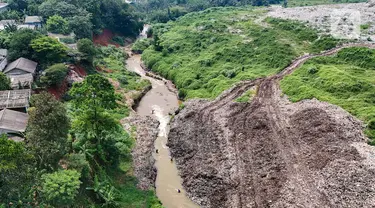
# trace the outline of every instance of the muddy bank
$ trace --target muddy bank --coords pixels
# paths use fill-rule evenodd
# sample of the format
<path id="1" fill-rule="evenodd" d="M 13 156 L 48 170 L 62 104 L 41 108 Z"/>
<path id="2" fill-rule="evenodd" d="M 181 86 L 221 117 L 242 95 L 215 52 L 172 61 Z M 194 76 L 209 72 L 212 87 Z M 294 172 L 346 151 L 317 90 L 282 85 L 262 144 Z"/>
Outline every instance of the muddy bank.
<path id="1" fill-rule="evenodd" d="M 282 94 L 277 83 L 286 75 L 312 56 L 305 56 L 298 59 L 281 73 L 272 77 L 242 83 L 224 93 L 214 101 L 193 100 L 185 103 L 185 107 L 173 120 L 168 140 L 168 144 L 179 168 L 183 183 L 190 197 L 203 207 L 372 207 L 375 203 L 375 176 L 374 161 L 375 149 L 366 144 L 367 140 L 363 133 L 363 124 L 339 107 L 313 99 L 291 104 Z M 253 86 L 258 86 L 258 93 L 250 103 L 237 103 L 233 101 Z M 321 54 L 328 55 L 337 52 L 340 48 Z"/>
<path id="2" fill-rule="evenodd" d="M 152 154 L 154 150 L 154 143 L 158 135 L 159 122 L 155 119 L 151 117 L 145 117 L 133 116 L 123 121 L 126 124 L 125 129 L 131 134 L 135 134 L 136 144 L 132 151 L 133 164 L 134 170 L 134 174 L 139 182 L 137 187 L 143 190 L 147 190 L 155 188 L 155 182 L 157 173 L 155 166 L 155 160 Z M 133 132 L 133 125 L 135 128 L 135 132 Z"/>

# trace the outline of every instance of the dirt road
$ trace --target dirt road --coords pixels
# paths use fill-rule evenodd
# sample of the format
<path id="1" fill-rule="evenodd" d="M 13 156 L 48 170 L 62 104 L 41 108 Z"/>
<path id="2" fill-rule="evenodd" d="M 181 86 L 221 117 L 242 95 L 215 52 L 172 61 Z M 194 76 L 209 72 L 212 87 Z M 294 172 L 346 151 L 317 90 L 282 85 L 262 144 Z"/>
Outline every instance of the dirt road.
<path id="1" fill-rule="evenodd" d="M 375 149 L 366 144 L 362 123 L 337 106 L 315 100 L 307 100 L 292 104 L 282 94 L 279 87 L 279 81 L 309 59 L 314 57 L 331 55 L 344 48 L 356 46 L 375 48 L 373 44 L 351 44 L 336 48 L 318 55 L 308 55 L 298 58 L 287 68 L 275 76 L 241 83 L 224 93 L 214 101 L 194 100 L 187 102 L 185 108 L 174 119 L 168 140 L 168 145 L 180 171 L 184 186 L 191 198 L 203 207 L 375 207 L 375 158 L 368 155 L 375 155 Z M 250 103 L 237 103 L 233 101 L 253 86 L 258 86 L 258 93 Z"/>

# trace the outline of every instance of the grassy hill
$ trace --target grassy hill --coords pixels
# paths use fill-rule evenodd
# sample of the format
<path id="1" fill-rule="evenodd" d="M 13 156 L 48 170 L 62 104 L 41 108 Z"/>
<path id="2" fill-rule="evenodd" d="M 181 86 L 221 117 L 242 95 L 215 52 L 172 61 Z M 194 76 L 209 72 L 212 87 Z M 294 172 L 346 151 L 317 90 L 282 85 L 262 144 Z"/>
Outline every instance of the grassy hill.
<path id="1" fill-rule="evenodd" d="M 283 92 L 289 96 L 290 100 L 295 102 L 305 99 L 317 98 L 319 100 L 328 102 L 340 106 L 358 118 L 362 120 L 368 125 L 367 134 L 370 138 L 375 139 L 375 51 L 367 48 L 351 48 L 340 51 L 337 55 L 329 57 L 323 57 L 312 59 L 307 62 L 293 73 L 282 80 L 281 85 Z"/>
<path id="2" fill-rule="evenodd" d="M 180 18 L 177 21 L 153 25 L 154 37 L 157 36 L 156 46 L 151 46 L 143 52 L 142 58 L 147 67 L 173 81 L 179 89 L 181 97 L 190 98 L 198 97 L 203 98 L 214 98 L 234 84 L 242 80 L 249 80 L 274 74 L 284 68 L 296 57 L 305 53 L 316 52 L 336 46 L 337 41 L 329 37 L 324 37 L 318 40 L 318 31 L 310 28 L 299 22 L 282 20 L 270 18 L 265 18 L 265 9 L 225 7 L 227 8 L 213 8 L 200 12 L 190 13 Z"/>

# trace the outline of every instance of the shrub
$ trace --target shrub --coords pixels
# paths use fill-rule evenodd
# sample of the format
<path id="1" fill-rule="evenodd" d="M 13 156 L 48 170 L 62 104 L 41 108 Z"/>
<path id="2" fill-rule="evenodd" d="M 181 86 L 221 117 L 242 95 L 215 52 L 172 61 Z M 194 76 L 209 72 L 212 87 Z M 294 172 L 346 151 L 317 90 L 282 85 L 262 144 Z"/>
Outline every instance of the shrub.
<path id="1" fill-rule="evenodd" d="M 60 40 L 60 42 L 67 44 L 74 44 L 76 42 L 74 38 L 68 37 L 66 38 L 62 38 L 58 39 Z"/>
<path id="2" fill-rule="evenodd" d="M 41 192 L 46 200 L 53 205 L 60 207 L 69 205 L 73 204 L 75 198 L 78 193 L 79 188 L 81 183 L 79 179 L 81 174 L 74 170 L 64 170 L 56 172 L 50 174 L 46 174 L 42 175 L 42 185 Z"/>
<path id="3" fill-rule="evenodd" d="M 114 36 L 111 41 L 121 46 L 124 46 L 125 44 L 124 37 L 118 36 Z"/>
<path id="4" fill-rule="evenodd" d="M 43 72 L 43 74 L 40 79 L 41 84 L 42 84 L 48 87 L 53 86 L 57 86 L 61 85 L 66 76 L 68 72 L 68 68 L 63 64 L 56 64 L 54 65 L 53 65 Z"/>
<path id="5" fill-rule="evenodd" d="M 48 18 L 46 26 L 48 31 L 54 33 L 66 34 L 70 33 L 68 22 L 67 20 L 62 17 L 58 15 L 55 15 Z"/>

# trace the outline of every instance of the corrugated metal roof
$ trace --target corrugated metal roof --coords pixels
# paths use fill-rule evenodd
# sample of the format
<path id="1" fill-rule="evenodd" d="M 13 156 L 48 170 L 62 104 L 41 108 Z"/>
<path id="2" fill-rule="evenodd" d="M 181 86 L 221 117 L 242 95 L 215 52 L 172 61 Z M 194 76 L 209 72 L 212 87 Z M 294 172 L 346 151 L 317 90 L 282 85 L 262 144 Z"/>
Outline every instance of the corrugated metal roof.
<path id="1" fill-rule="evenodd" d="M 2 20 L 0 21 L 0 25 L 5 25 L 10 24 L 11 25 L 16 24 L 16 20 L 15 20 L 9 19 L 11 20 Z"/>
<path id="2" fill-rule="evenodd" d="M 11 85 L 12 89 L 18 89 L 27 88 L 31 88 L 31 86 L 33 82 L 33 76 L 30 72 L 29 74 L 17 75 L 10 75 L 8 76 L 11 81 Z"/>
<path id="3" fill-rule="evenodd" d="M 6 49 L 0 49 L 0 56 L 7 57 L 8 53 L 8 50 Z"/>
<path id="4" fill-rule="evenodd" d="M 38 16 L 26 16 L 25 21 L 25 23 L 41 23 L 42 21 L 42 17 Z"/>
<path id="5" fill-rule="evenodd" d="M 5 74 L 13 70 L 14 69 L 19 69 L 24 71 L 30 73 L 34 74 L 36 70 L 38 64 L 35 62 L 25 58 L 20 58 L 15 61 L 11 63 L 5 68 L 4 72 Z"/>
<path id="6" fill-rule="evenodd" d="M 29 89 L 24 89 L 22 90 L 16 90 L 4 91 L 0 91 L 0 109 L 1 109 L 10 108 L 8 109 L 17 108 L 22 108 L 29 107 L 29 101 L 31 93 L 31 90 Z"/>
<path id="7" fill-rule="evenodd" d="M 6 3 L 0 3 L 0 8 L 3 8 L 8 6 L 10 4 Z"/>
<path id="8" fill-rule="evenodd" d="M 27 125 L 28 119 L 29 117 L 27 113 L 24 113 L 7 109 L 5 109 L 0 111 L 0 129 L 3 129 L 3 131 L 8 131 L 5 133 L 12 132 L 25 132 Z"/>

